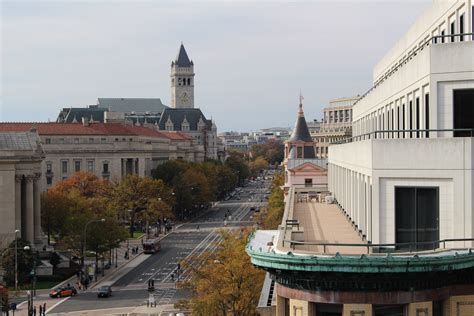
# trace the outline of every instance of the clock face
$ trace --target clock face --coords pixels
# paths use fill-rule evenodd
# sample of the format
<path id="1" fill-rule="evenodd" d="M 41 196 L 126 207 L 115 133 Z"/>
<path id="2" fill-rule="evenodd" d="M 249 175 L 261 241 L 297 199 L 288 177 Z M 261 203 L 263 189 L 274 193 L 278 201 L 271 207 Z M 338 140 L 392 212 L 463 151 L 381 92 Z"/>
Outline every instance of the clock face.
<path id="1" fill-rule="evenodd" d="M 180 98 L 182 102 L 187 102 L 188 100 L 188 96 L 186 92 L 183 92 L 180 97 Z"/>

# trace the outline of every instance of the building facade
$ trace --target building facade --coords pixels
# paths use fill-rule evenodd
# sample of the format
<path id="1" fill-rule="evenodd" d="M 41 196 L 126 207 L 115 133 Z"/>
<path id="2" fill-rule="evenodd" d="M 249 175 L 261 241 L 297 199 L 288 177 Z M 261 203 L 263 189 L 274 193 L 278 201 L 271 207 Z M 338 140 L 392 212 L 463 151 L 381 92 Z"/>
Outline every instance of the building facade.
<path id="1" fill-rule="evenodd" d="M 289 188 L 294 187 L 306 188 L 315 194 L 327 191 L 327 171 L 326 160 L 321 159 L 317 159 L 315 152 L 315 143 L 311 137 L 304 114 L 302 101 L 300 101 L 299 108 L 297 115 L 296 123 L 290 138 L 285 143 L 283 165 L 285 169 L 285 191 L 287 192 Z"/>
<path id="2" fill-rule="evenodd" d="M 256 231 L 246 248 L 252 263 L 266 270 L 274 289 L 276 315 L 387 316 L 474 316 L 474 205 L 472 199 L 474 191 L 473 155 L 474 113 L 474 47 L 472 23 L 473 5 L 471 0 L 434 1 L 429 9 L 382 59 L 374 69 L 374 86 L 353 105 L 352 137 L 329 146 L 328 167 L 329 196 L 324 204 L 312 200 L 307 189 L 291 185 L 285 196 L 285 209 L 281 225 L 274 231 Z"/>
<path id="3" fill-rule="evenodd" d="M 41 164 L 41 190 L 43 191 L 78 171 L 86 171 L 91 172 L 102 178 L 119 181 L 127 175 L 132 174 L 143 176 L 151 176 L 151 171 L 160 164 L 168 160 L 179 159 L 194 161 L 204 161 L 204 150 L 203 146 L 195 144 L 194 139 L 187 134 L 176 132 L 160 132 L 149 128 L 120 123 L 90 123 L 85 121 L 81 123 L 0 123 L 0 131 L 24 131 L 34 127 L 37 131 L 45 156 Z"/>
<path id="4" fill-rule="evenodd" d="M 1 246 L 5 246 L 17 236 L 29 241 L 33 245 L 41 243 L 43 235 L 41 228 L 41 204 L 40 199 L 42 174 L 41 165 L 44 158 L 44 153 L 36 130 L 33 129 L 22 132 L 0 132 L 0 194 L 1 198 L 0 209 L 0 234 L 2 241 L 8 242 Z M 18 235 L 14 232 L 18 230 Z"/>
<path id="5" fill-rule="evenodd" d="M 328 148 L 331 143 L 344 140 L 352 136 L 352 105 L 359 99 L 359 95 L 355 97 L 342 98 L 331 100 L 328 107 L 324 108 L 323 113 L 323 119 L 317 129 L 311 130 L 311 135 L 316 142 L 316 156 L 319 158 L 328 159 Z M 316 122 L 312 124 L 315 125 Z"/>

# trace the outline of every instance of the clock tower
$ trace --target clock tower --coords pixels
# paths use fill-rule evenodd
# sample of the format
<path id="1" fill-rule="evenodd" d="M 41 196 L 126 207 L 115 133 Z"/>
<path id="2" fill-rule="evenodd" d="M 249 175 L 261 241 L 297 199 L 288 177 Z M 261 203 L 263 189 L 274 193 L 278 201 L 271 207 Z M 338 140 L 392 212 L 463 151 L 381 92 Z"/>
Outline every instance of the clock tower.
<path id="1" fill-rule="evenodd" d="M 193 62 L 189 58 L 183 44 L 181 44 L 177 57 L 171 64 L 171 105 L 170 103 L 171 108 L 194 108 L 194 77 Z"/>

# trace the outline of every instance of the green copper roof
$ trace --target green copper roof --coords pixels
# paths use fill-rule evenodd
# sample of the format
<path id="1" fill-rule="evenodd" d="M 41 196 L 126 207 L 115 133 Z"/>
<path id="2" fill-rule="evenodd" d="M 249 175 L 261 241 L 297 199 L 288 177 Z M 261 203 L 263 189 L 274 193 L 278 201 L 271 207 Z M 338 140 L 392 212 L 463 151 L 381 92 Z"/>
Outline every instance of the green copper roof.
<path id="1" fill-rule="evenodd" d="M 289 252 L 287 253 L 280 253 L 270 246 L 264 246 L 263 239 L 267 238 L 273 234 L 278 234 L 278 231 L 258 231 L 250 237 L 246 250 L 253 264 L 265 269 L 288 270 L 315 272 L 334 272 L 357 273 L 396 273 L 446 271 L 466 269 L 474 267 L 474 255 L 470 249 L 454 250 L 426 253 L 393 255 L 389 254 L 351 255 L 342 255 L 338 253 L 334 255 L 306 255 Z"/>

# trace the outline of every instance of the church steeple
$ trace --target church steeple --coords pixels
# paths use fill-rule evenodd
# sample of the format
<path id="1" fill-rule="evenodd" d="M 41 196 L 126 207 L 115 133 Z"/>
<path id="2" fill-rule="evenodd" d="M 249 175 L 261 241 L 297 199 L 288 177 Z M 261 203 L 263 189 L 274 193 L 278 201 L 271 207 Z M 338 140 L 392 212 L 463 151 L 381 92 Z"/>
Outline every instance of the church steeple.
<path id="1" fill-rule="evenodd" d="M 187 52 L 182 42 L 176 59 L 171 64 L 171 75 L 170 73 L 171 81 L 171 99 L 170 106 L 173 108 L 194 108 L 194 78 L 193 61 L 189 59 Z"/>

